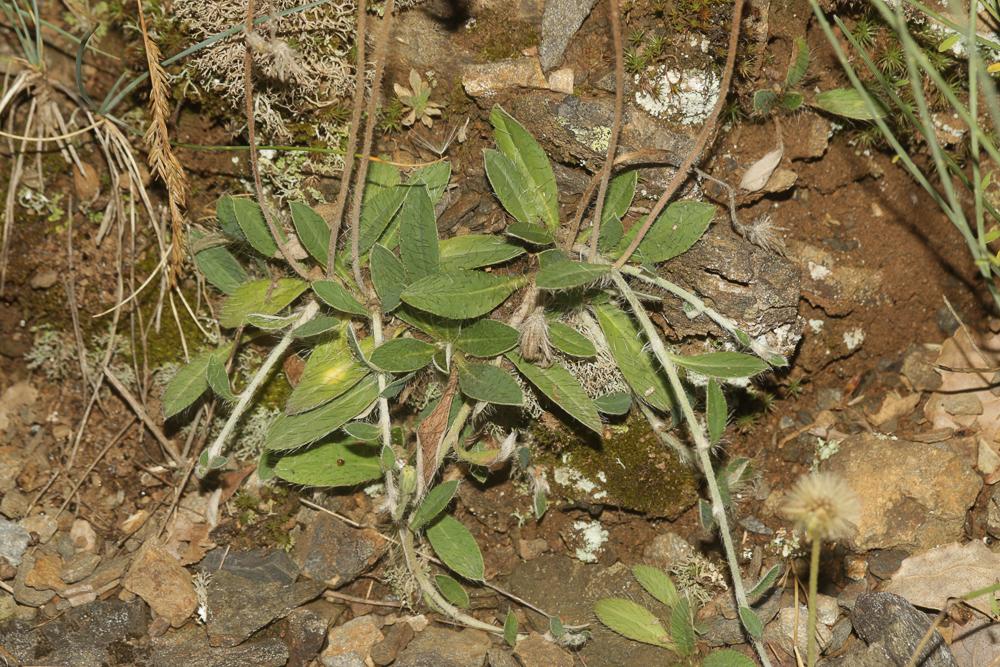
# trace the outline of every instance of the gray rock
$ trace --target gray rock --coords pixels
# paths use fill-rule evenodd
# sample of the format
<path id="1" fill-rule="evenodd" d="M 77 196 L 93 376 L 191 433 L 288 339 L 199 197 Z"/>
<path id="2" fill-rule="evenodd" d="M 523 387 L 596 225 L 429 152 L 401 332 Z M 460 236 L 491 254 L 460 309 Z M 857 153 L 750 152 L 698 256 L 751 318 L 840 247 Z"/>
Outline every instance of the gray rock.
<path id="1" fill-rule="evenodd" d="M 289 653 L 287 667 L 303 667 L 318 655 L 326 639 L 328 626 L 326 618 L 318 612 L 307 608 L 300 608 L 292 611 L 286 616 L 287 630 L 284 637 Z"/>
<path id="2" fill-rule="evenodd" d="M 40 607 L 49 602 L 55 596 L 55 592 L 51 590 L 37 590 L 24 584 L 27 576 L 35 566 L 35 558 L 29 555 L 24 555 L 20 566 L 12 584 L 13 594 L 17 602 L 20 604 L 32 607 Z"/>
<path id="3" fill-rule="evenodd" d="M 460 631 L 430 626 L 417 635 L 400 654 L 392 667 L 482 667 L 485 663 L 487 651 L 492 643 L 489 635 L 482 631 L 470 629 Z"/>
<path id="4" fill-rule="evenodd" d="M 7 520 L 0 519 L 0 556 L 7 560 L 12 566 L 16 567 L 20 565 L 22 557 L 30 541 L 30 536 L 27 530 L 18 524 Z"/>
<path id="5" fill-rule="evenodd" d="M 37 626 L 16 621 L 0 628 L 0 644 L 16 658 L 24 663 L 71 667 L 99 667 L 106 665 L 138 662 L 142 652 L 135 640 L 146 634 L 147 614 L 145 605 L 140 601 L 126 603 L 116 600 L 107 600 L 72 609 L 51 622 Z"/>
<path id="6" fill-rule="evenodd" d="M 221 569 L 251 580 L 264 582 L 293 583 L 298 577 L 300 572 L 299 567 L 284 550 L 258 549 L 246 551 L 231 551 L 220 547 L 209 552 L 197 566 L 197 570 L 211 575 Z"/>
<path id="7" fill-rule="evenodd" d="M 30 504 L 31 498 L 26 494 L 22 493 L 16 489 L 10 489 L 4 493 L 4 497 L 0 502 L 0 514 L 10 519 L 20 519 L 25 515 Z"/>
<path id="8" fill-rule="evenodd" d="M 517 565 L 506 581 L 506 587 L 516 594 L 528 598 L 539 607 L 559 616 L 564 625 L 588 625 L 594 637 L 579 652 L 583 662 L 590 665 L 646 665 L 663 664 L 664 650 L 625 639 L 594 620 L 593 609 L 598 598 L 619 597 L 632 599 L 650 609 L 656 609 L 659 604 L 637 584 L 628 567 L 620 563 L 607 567 L 588 565 L 560 554 L 547 554 L 528 562 Z M 528 622 L 536 632 L 543 633 L 549 629 L 549 618 L 528 611 Z"/>
<path id="9" fill-rule="evenodd" d="M 796 641 L 799 655 L 807 655 L 808 626 L 807 621 L 807 609 L 806 605 L 800 605 L 798 609 L 791 607 L 787 607 L 780 610 L 774 622 L 768 624 L 764 631 L 764 642 L 769 646 L 778 647 L 791 657 L 795 656 Z M 831 629 L 821 622 L 817 622 L 816 632 L 817 638 L 817 643 L 820 654 L 824 653 L 830 644 L 832 637 Z"/>
<path id="10" fill-rule="evenodd" d="M 972 470 L 971 462 L 944 443 L 924 443 L 888 438 L 870 432 L 850 436 L 841 442 L 837 453 L 821 465 L 823 470 L 839 474 L 859 497 L 862 510 L 852 542 L 857 551 L 900 548 L 912 551 L 924 550 L 963 538 L 966 512 L 975 501 L 983 484 L 981 477 Z"/>
<path id="11" fill-rule="evenodd" d="M 361 530 L 350 527 L 333 517 L 319 512 L 296 542 L 294 558 L 304 576 L 337 587 L 348 584 L 375 564 L 387 548 L 387 543 L 376 531 L 368 529 Z"/>
<path id="12" fill-rule="evenodd" d="M 239 666 L 270 667 L 283 667 L 288 660 L 289 654 L 287 647 L 278 639 L 268 639 L 247 642 L 235 647 L 214 647 L 209 644 L 204 628 L 190 624 L 163 637 L 152 640 L 151 654 L 149 662 L 150 667 L 235 667 Z"/>
<path id="13" fill-rule="evenodd" d="M 889 549 L 873 551 L 869 557 L 869 572 L 874 576 L 883 580 L 889 579 L 899 568 L 904 560 L 909 554 L 907 551 L 898 549 Z"/>
<path id="14" fill-rule="evenodd" d="M 213 575 L 208 586 L 208 612 L 207 629 L 211 645 L 216 646 L 234 646 L 244 641 L 252 634 L 276 619 L 284 617 L 293 609 L 317 597 L 326 588 L 322 582 L 306 581 L 296 584 L 289 584 L 271 581 L 256 581 L 223 570 Z"/>
<path id="15" fill-rule="evenodd" d="M 673 566 L 684 560 L 689 559 L 695 555 L 695 549 L 681 536 L 671 531 L 666 531 L 655 536 L 643 550 L 643 563 L 665 570 L 669 570 Z"/>
<path id="16" fill-rule="evenodd" d="M 876 592 L 860 595 L 850 617 L 856 633 L 868 644 L 880 643 L 891 660 L 890 664 L 905 666 L 931 624 L 929 619 L 900 596 L 885 592 Z M 917 662 L 922 667 L 956 667 L 957 664 L 942 636 L 936 630 L 921 653 Z"/>
<path id="17" fill-rule="evenodd" d="M 848 640 L 852 632 L 853 628 L 849 617 L 844 617 L 839 620 L 832 628 L 831 638 L 827 649 L 828 653 L 835 653 L 841 650 Z"/>
<path id="18" fill-rule="evenodd" d="M 821 663 L 825 667 L 884 667 L 894 664 L 882 644 L 876 643 L 866 646 L 857 641 L 850 650 L 843 655 L 827 660 Z"/>
<path id="19" fill-rule="evenodd" d="M 568 45 L 570 40 L 582 24 L 596 4 L 596 0 L 546 0 L 542 18 L 542 35 L 539 47 L 539 53 L 543 68 L 547 70 L 559 64 Z"/>

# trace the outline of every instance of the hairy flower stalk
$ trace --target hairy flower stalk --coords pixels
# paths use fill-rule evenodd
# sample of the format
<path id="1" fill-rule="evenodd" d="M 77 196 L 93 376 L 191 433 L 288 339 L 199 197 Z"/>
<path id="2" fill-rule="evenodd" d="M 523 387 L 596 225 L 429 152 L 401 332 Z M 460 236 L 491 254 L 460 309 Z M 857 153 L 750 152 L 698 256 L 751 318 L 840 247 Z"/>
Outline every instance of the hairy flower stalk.
<path id="1" fill-rule="evenodd" d="M 783 512 L 812 543 L 810 569 L 807 626 L 807 666 L 813 667 L 818 659 L 818 649 L 816 635 L 817 616 L 816 605 L 821 549 L 824 540 L 833 541 L 848 538 L 854 533 L 860 512 L 860 504 L 852 489 L 839 477 L 830 473 L 815 473 L 801 478 L 786 498 Z"/>

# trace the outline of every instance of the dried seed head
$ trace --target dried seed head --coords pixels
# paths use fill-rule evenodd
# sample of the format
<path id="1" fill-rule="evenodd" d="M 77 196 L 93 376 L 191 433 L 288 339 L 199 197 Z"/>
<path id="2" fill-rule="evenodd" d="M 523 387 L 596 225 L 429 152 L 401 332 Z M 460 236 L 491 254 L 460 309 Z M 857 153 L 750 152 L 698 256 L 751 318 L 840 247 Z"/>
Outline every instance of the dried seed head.
<path id="1" fill-rule="evenodd" d="M 541 366 L 548 366 L 552 364 L 553 353 L 548 334 L 548 324 L 542 309 L 538 308 L 526 318 L 521 326 L 519 342 L 519 353 L 526 360 Z"/>
<path id="2" fill-rule="evenodd" d="M 821 472 L 801 477 L 784 501 L 783 512 L 809 540 L 835 540 L 848 538 L 855 532 L 861 509 L 858 497 L 842 478 L 834 474 Z"/>

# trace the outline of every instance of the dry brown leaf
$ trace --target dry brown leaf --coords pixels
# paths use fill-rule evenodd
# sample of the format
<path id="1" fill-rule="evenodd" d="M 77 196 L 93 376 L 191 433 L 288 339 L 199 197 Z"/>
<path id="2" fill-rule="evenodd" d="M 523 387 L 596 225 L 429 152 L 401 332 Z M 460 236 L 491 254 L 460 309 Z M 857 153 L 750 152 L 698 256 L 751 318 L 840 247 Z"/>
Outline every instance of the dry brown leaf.
<path id="1" fill-rule="evenodd" d="M 779 147 L 769 152 L 750 166 L 746 171 L 740 182 L 739 187 L 744 190 L 752 192 L 762 189 L 770 179 L 773 173 L 782 159 L 784 152 L 784 147 L 779 144 Z"/>
<path id="2" fill-rule="evenodd" d="M 946 604 L 949 597 L 958 597 L 996 583 L 1000 570 L 1000 554 L 994 553 L 980 541 L 973 541 L 965 544 L 954 543 L 941 546 L 919 555 L 906 558 L 892 578 L 886 590 L 904 597 L 913 605 L 929 609 L 940 609 Z M 970 605 L 987 614 L 991 614 L 991 598 L 995 598 L 996 593 L 966 601 Z"/>
<path id="3" fill-rule="evenodd" d="M 438 451 L 447 430 L 448 422 L 452 401 L 456 393 L 458 384 L 457 373 L 453 372 L 439 403 L 417 428 L 422 469 L 423 484 L 428 485 L 435 475 L 438 467 Z"/>
<path id="4" fill-rule="evenodd" d="M 991 368 L 1000 365 L 1000 335 L 977 336 L 975 341 L 971 340 L 965 328 L 960 328 L 954 335 L 943 343 L 936 362 L 942 383 L 925 404 L 924 413 L 934 429 L 978 430 L 980 436 L 991 442 L 996 442 L 1000 433 L 1000 396 L 993 395 L 992 390 L 995 386 L 994 373 L 981 373 L 950 371 L 940 367 L 957 369 L 980 368 Z M 971 403 L 975 409 L 959 410 L 959 403 Z"/>
<path id="5" fill-rule="evenodd" d="M 919 402 L 921 395 L 918 393 L 911 394 L 905 397 L 901 397 L 897 392 L 890 392 L 884 399 L 878 411 L 874 414 L 868 416 L 870 423 L 877 427 L 904 416 L 912 412 Z"/>

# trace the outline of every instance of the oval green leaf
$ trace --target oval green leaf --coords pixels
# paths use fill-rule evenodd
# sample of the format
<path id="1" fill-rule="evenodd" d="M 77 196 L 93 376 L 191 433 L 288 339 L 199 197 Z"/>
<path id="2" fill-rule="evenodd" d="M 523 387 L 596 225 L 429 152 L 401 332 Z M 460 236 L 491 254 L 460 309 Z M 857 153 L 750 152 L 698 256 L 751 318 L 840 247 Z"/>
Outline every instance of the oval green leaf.
<path id="1" fill-rule="evenodd" d="M 686 356 L 670 354 L 671 359 L 677 364 L 687 369 L 709 377 L 732 379 L 751 377 L 767 370 L 768 366 L 762 359 L 753 355 L 730 351 L 724 351 L 698 355 Z"/>
<path id="2" fill-rule="evenodd" d="M 387 341 L 373 350 L 369 359 L 373 365 L 384 371 L 396 373 L 403 373 L 417 370 L 422 368 L 428 364 L 437 350 L 435 345 L 412 338 L 397 338 Z"/>
<path id="3" fill-rule="evenodd" d="M 440 262 L 443 270 L 470 269 L 493 265 L 508 261 L 525 253 L 525 248 L 508 242 L 501 236 L 482 234 L 471 234 L 447 239 L 440 242 Z"/>
<path id="4" fill-rule="evenodd" d="M 478 546 L 470 531 L 460 522 L 452 516 L 445 514 L 427 527 L 426 534 L 436 555 L 454 572 L 466 579 L 481 582 L 484 578 L 484 562 Z"/>
<path id="5" fill-rule="evenodd" d="M 263 315 L 274 315 L 298 298 L 307 287 L 306 283 L 298 279 L 282 278 L 274 282 L 267 279 L 253 281 L 240 286 L 223 303 L 219 316 L 219 325 L 225 328 L 235 328 L 247 323 L 247 316 L 252 313 Z"/>
<path id="6" fill-rule="evenodd" d="M 458 368 L 459 376 L 459 386 L 463 394 L 475 400 L 502 405 L 519 406 L 523 404 L 524 397 L 521 389 L 514 378 L 501 368 L 489 364 L 461 363 Z"/>
<path id="7" fill-rule="evenodd" d="M 405 288 L 401 295 L 402 301 L 414 307 L 442 317 L 454 319 L 467 319 L 481 316 L 491 311 L 510 296 L 509 295 L 528 280 L 524 277 L 504 277 L 477 271 L 462 270 L 436 273 L 421 279 Z"/>
<path id="8" fill-rule="evenodd" d="M 673 648 L 666 630 L 657 618 L 645 608 L 630 600 L 621 598 L 606 598 L 598 601 L 595 605 L 595 612 L 601 622 L 609 628 L 626 638 L 664 648 Z"/>
<path id="9" fill-rule="evenodd" d="M 289 204 L 292 222 L 299 240 L 306 251 L 324 267 L 327 263 L 328 249 L 330 234 L 330 228 L 324 219 L 314 210 L 303 202 L 294 201 Z"/>
<path id="10" fill-rule="evenodd" d="M 447 575 L 439 574 L 435 576 L 435 583 L 444 598 L 450 603 L 459 608 L 468 608 L 470 604 L 470 599 L 468 594 L 458 581 Z"/>
<path id="11" fill-rule="evenodd" d="M 583 358 L 593 358 L 597 354 L 594 344 L 582 334 L 564 323 L 552 320 L 548 325 L 549 338 L 552 345 L 561 352 L 572 357 Z"/>
<path id="12" fill-rule="evenodd" d="M 285 450 L 294 449 L 317 441 L 367 411 L 374 403 L 378 395 L 378 383 L 374 376 L 369 375 L 339 397 L 314 410 L 293 415 L 282 414 L 272 423 L 265 438 L 264 448 L 272 450 Z"/>
<path id="13" fill-rule="evenodd" d="M 519 333 L 514 329 L 498 321 L 490 319 L 483 319 L 462 328 L 461 332 L 455 342 L 457 348 L 468 355 L 484 358 L 494 357 L 511 349 L 518 343 Z"/>
<path id="14" fill-rule="evenodd" d="M 290 483 L 317 487 L 335 487 L 352 486 L 380 478 L 382 474 L 378 453 L 375 448 L 351 442 L 346 439 L 319 444 L 301 451 L 283 455 L 278 460 L 274 467 L 274 474 Z"/>
<path id="15" fill-rule="evenodd" d="M 344 313 L 366 317 L 368 314 L 364 307 L 354 296 L 349 293 L 345 287 L 336 281 L 328 280 L 320 280 L 312 283 L 312 289 L 322 301 L 334 309 Z"/>
<path id="16" fill-rule="evenodd" d="M 448 480 L 437 485 L 428 492 L 418 508 L 414 512 L 410 520 L 410 528 L 415 532 L 419 531 L 424 526 L 433 520 L 446 508 L 453 498 L 457 490 L 459 482 L 458 480 Z"/>
<path id="17" fill-rule="evenodd" d="M 596 407 L 574 376 L 561 365 L 555 364 L 545 369 L 525 360 L 515 351 L 510 351 L 506 356 L 529 382 L 569 415 L 591 430 L 600 435 L 603 431 L 602 423 Z"/>

